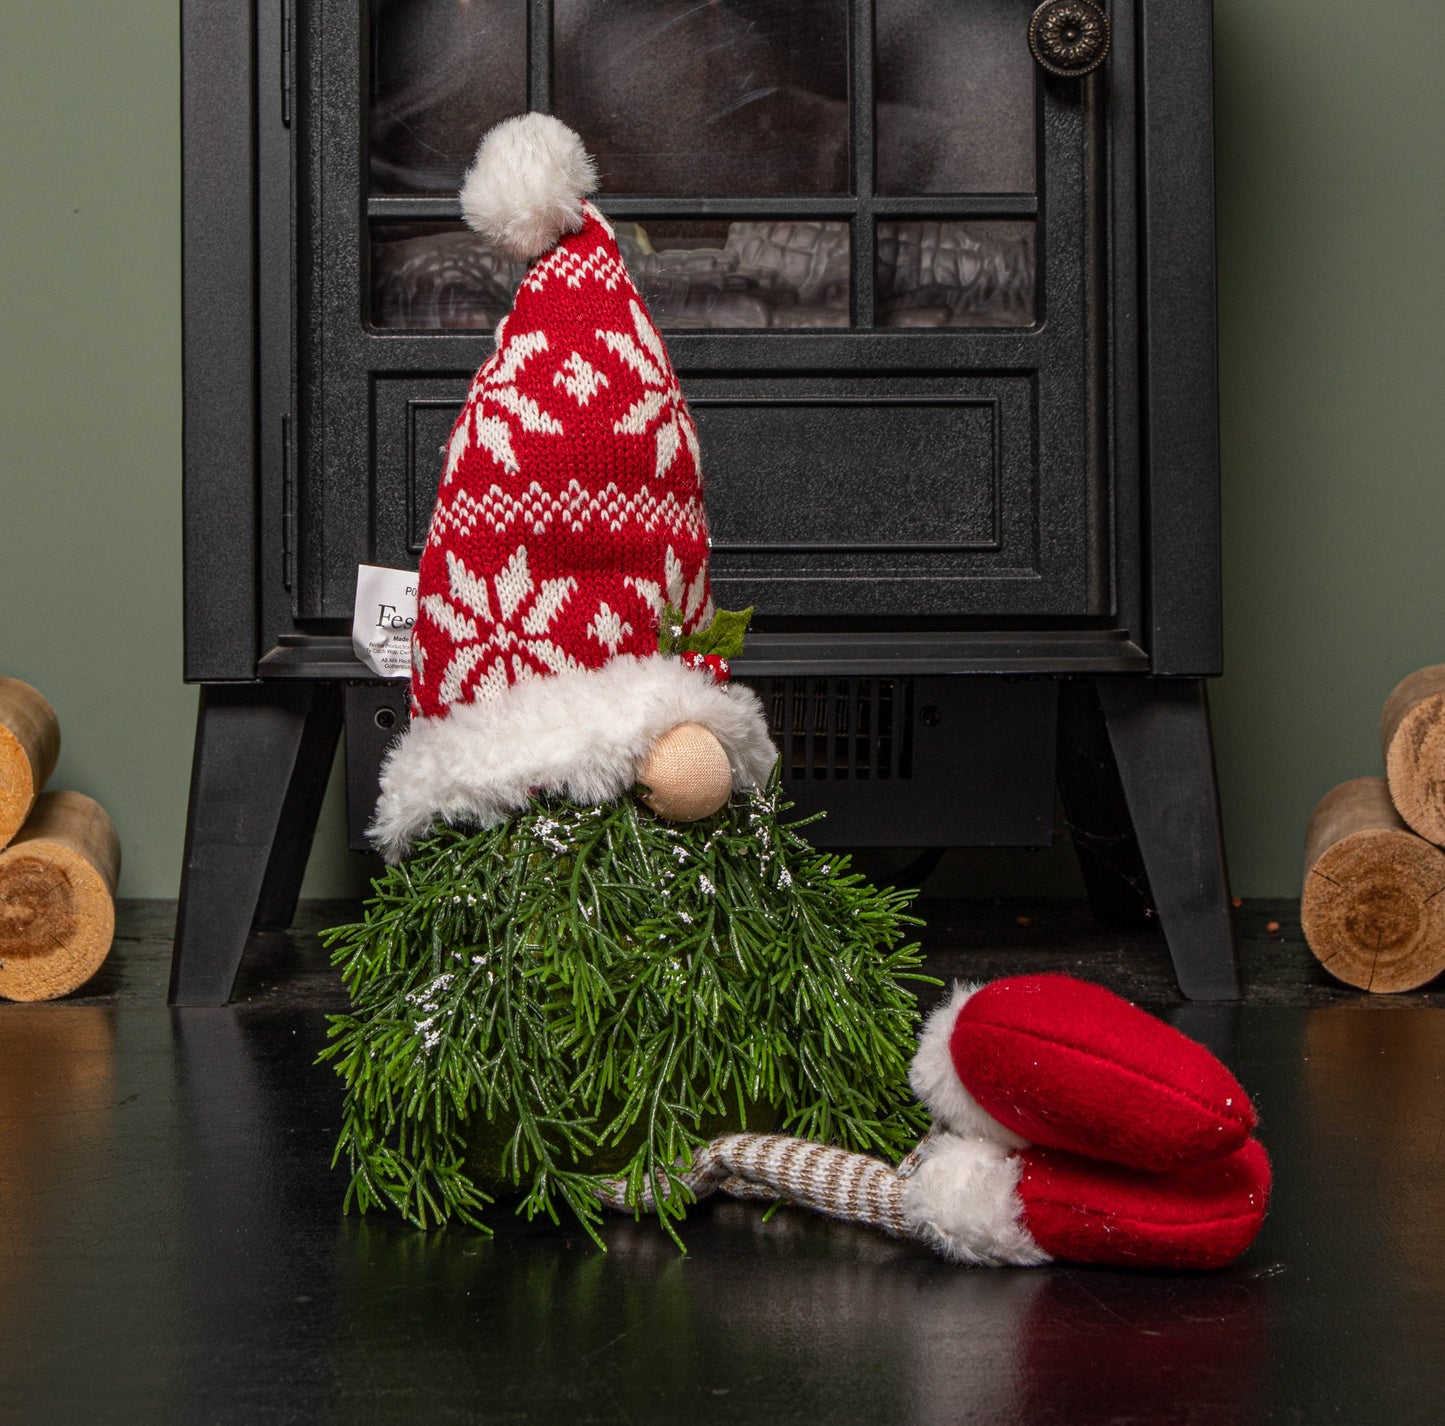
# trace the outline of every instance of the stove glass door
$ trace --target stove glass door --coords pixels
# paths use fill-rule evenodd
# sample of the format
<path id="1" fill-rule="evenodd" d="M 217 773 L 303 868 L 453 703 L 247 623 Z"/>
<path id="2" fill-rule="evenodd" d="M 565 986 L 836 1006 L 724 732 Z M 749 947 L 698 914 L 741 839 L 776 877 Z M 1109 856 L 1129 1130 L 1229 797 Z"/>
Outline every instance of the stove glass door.
<path id="1" fill-rule="evenodd" d="M 720 603 L 820 625 L 898 627 L 1005 618 L 1086 619 L 1109 613 L 1103 316 L 1107 68 L 1083 82 L 1046 76 L 1028 52 L 1029 0 L 365 0 L 317 0 L 305 6 L 299 190 L 313 234 L 300 257 L 302 559 L 296 611 L 302 619 L 347 616 L 357 562 L 406 565 L 419 558 L 450 425 L 522 274 L 463 227 L 455 193 L 481 132 L 515 111 L 548 108 L 578 129 L 599 162 L 603 209 L 615 223 L 628 265 L 664 331 L 700 428 Z"/>

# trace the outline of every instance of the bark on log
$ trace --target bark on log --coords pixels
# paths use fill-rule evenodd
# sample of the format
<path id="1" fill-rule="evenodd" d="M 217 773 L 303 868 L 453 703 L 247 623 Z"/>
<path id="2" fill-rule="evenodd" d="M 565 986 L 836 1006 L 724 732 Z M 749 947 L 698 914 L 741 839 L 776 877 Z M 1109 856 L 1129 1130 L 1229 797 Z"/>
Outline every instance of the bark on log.
<path id="1" fill-rule="evenodd" d="M 114 935 L 114 894 L 120 866 L 120 846 L 112 821 L 98 803 L 76 792 L 43 793 L 23 828 L 0 856 L 0 997 L 23 1001 L 50 1000 L 76 989 L 94 974 L 109 953 Z"/>
<path id="2" fill-rule="evenodd" d="M 1413 989 L 1437 977 L 1445 965 L 1445 852 L 1411 832 L 1396 812 L 1384 778 L 1358 778 L 1335 787 L 1318 805 L 1308 827 L 1301 915 L 1304 933 L 1313 953 L 1334 977 L 1354 987 L 1382 993 Z"/>
<path id="3" fill-rule="evenodd" d="M 0 678 L 0 849 L 7 845 L 25 822 L 54 768 L 61 743 L 56 715 L 44 697 L 30 685 L 14 678 Z"/>
<path id="4" fill-rule="evenodd" d="M 1381 723 L 1381 743 L 1390 790 L 1401 817 L 1415 832 L 1436 844 L 1445 843 L 1445 665 L 1434 665 L 1419 670 L 1398 683 L 1385 703 Z"/>

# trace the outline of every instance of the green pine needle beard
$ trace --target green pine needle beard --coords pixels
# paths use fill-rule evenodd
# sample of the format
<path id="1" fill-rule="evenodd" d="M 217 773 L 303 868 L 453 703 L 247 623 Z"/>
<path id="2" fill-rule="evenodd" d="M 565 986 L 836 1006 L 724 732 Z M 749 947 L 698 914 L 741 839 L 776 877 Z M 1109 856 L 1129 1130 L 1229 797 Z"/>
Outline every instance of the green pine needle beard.
<path id="1" fill-rule="evenodd" d="M 691 825 L 663 822 L 631 797 L 593 808 L 547 797 L 496 828 L 439 829 L 376 881 L 363 921 L 331 931 L 326 939 L 351 995 L 353 1013 L 331 1017 L 329 1059 L 347 1086 L 337 1157 L 353 1172 L 346 1206 L 391 1206 L 420 1228 L 455 1218 L 478 1229 L 492 1191 L 520 1192 L 527 1217 L 566 1205 L 595 1240 L 601 1213 L 596 1191 L 603 1177 L 622 1177 L 633 1205 L 650 1183 L 673 1240 L 690 1196 L 678 1175 L 693 1150 L 724 1129 L 777 1130 L 896 1160 L 914 1144 L 928 1122 L 906 1084 L 919 1015 L 908 982 L 939 984 L 919 974 L 920 948 L 902 943 L 911 893 L 874 888 L 839 856 L 817 852 L 781 814 L 777 781 L 765 792 L 738 796 L 716 815 Z"/>

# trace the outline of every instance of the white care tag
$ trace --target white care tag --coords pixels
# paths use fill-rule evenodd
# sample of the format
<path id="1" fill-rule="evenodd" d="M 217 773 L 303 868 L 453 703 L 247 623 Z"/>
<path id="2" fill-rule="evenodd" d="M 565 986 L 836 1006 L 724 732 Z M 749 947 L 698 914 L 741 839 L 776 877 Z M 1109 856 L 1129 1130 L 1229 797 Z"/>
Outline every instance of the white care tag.
<path id="1" fill-rule="evenodd" d="M 416 618 L 418 576 L 416 572 L 360 564 L 358 568 L 352 634 L 353 648 L 357 658 L 378 675 L 389 678 L 408 678 L 411 672 L 410 638 Z"/>

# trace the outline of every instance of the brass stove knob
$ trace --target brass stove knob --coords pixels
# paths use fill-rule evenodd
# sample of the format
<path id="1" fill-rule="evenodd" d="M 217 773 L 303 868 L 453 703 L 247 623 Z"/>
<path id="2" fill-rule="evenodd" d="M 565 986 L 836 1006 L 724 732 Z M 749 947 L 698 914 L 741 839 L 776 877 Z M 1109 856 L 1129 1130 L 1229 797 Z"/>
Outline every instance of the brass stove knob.
<path id="1" fill-rule="evenodd" d="M 1110 27 L 1105 11 L 1093 0 L 1044 0 L 1033 14 L 1028 33 L 1030 49 L 1036 62 L 1049 73 L 1068 78 L 1077 78 L 1089 74 L 1103 63 L 1110 46 Z"/>

